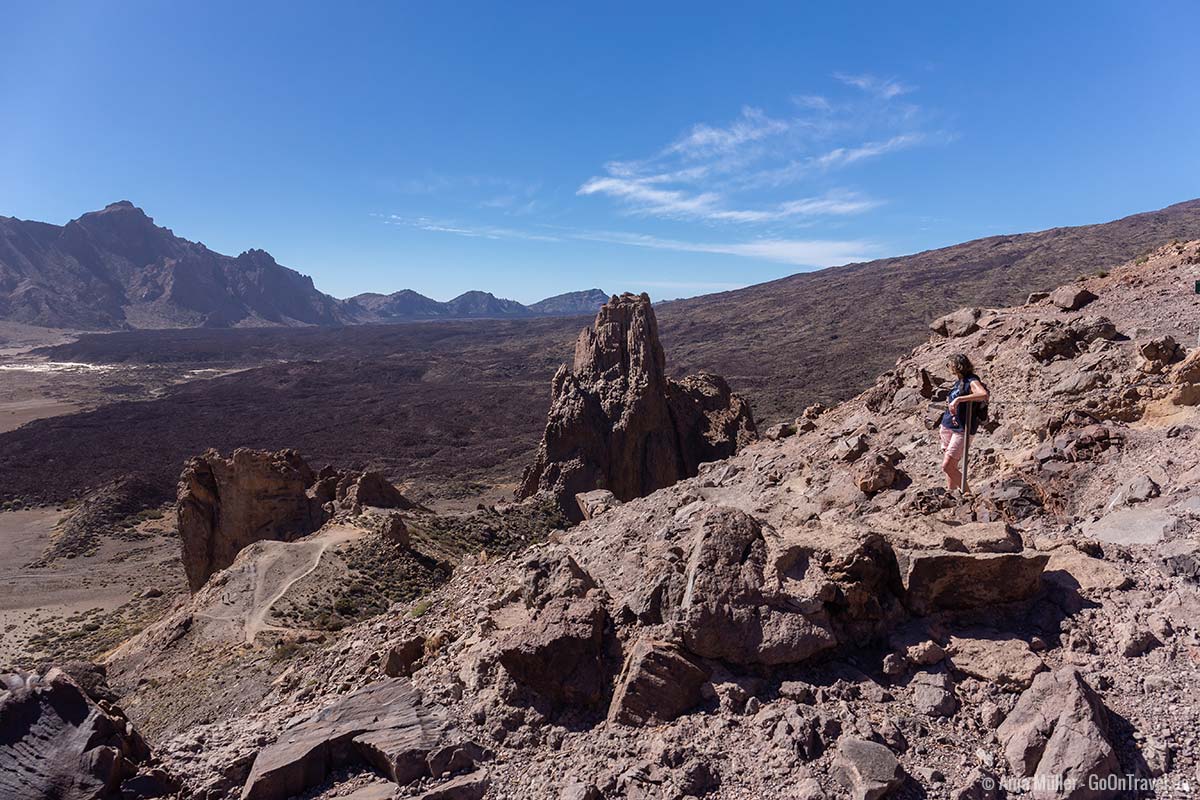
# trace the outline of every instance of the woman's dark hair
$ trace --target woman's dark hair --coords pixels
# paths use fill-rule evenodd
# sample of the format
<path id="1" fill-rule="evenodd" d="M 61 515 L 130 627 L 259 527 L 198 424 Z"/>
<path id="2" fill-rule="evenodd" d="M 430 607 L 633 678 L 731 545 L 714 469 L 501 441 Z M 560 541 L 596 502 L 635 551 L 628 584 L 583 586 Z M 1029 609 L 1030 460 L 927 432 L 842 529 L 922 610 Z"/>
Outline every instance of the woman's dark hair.
<path id="1" fill-rule="evenodd" d="M 964 378 L 974 374 L 974 368 L 972 363 L 966 355 L 961 353 L 957 353 L 950 356 L 948 360 L 959 377 Z"/>

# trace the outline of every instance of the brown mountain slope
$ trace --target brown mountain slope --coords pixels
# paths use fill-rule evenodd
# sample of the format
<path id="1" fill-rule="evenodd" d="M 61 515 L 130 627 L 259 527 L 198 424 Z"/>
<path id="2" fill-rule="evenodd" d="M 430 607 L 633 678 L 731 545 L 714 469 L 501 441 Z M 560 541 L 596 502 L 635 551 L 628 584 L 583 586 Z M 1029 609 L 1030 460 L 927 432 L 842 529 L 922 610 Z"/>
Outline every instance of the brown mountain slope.
<path id="1" fill-rule="evenodd" d="M 1200 199 L 1106 223 L 987 238 L 921 253 L 800 274 L 742 289 L 657 306 L 663 341 L 675 373 L 709 369 L 724 376 L 736 390 L 750 395 L 757 419 L 768 421 L 795 415 L 810 401 L 830 402 L 850 397 L 904 352 L 928 336 L 927 324 L 942 314 L 966 305 L 1010 305 L 1024 300 L 1029 292 L 1045 289 L 1116 266 L 1174 238 L 1187 240 L 1200 236 Z"/>

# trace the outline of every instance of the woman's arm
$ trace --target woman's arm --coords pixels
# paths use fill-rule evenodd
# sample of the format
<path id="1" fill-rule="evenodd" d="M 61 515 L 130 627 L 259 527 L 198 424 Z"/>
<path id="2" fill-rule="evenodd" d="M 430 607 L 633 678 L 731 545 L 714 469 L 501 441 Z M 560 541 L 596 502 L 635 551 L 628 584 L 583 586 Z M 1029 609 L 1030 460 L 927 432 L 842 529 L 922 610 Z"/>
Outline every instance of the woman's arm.
<path id="1" fill-rule="evenodd" d="M 958 404 L 964 402 L 973 402 L 986 401 L 989 397 L 989 393 L 984 385 L 979 380 L 973 380 L 969 387 L 972 393 L 958 396 L 950 404 L 950 409 L 952 413 L 957 409 Z"/>

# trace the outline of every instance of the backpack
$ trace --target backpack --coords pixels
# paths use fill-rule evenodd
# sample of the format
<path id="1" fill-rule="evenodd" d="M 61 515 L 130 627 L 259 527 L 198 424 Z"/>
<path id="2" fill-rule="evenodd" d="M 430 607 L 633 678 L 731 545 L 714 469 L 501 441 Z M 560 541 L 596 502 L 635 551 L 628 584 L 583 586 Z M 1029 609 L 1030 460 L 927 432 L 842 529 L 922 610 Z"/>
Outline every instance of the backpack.
<path id="1" fill-rule="evenodd" d="M 989 403 L 986 401 L 971 401 L 971 422 L 972 426 L 971 435 L 975 434 L 978 428 L 989 420 Z M 975 380 L 979 381 L 986 391 L 987 389 L 986 384 L 977 376 L 973 376 Z M 969 390 L 969 383 L 964 389 Z"/>

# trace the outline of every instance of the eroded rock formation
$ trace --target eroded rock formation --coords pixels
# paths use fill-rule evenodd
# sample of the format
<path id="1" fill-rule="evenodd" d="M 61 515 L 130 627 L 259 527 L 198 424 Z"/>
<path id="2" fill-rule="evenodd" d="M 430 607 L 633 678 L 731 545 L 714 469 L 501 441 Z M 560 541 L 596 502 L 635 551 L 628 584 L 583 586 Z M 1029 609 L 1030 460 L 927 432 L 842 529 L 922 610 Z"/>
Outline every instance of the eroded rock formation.
<path id="1" fill-rule="evenodd" d="M 552 404 L 543 438 L 534 462 L 526 470 L 517 496 L 524 498 L 543 490 L 554 495 L 567 515 L 577 521 L 584 517 L 574 500 L 575 494 L 606 488 L 621 502 L 636 498 L 695 474 L 700 463 L 728 457 L 757 435 L 750 408 L 720 377 L 706 374 L 675 380 L 668 378 L 654 311 L 646 294 L 613 296 L 601 309 L 592 328 L 582 330 L 576 344 L 573 368 L 560 367 L 552 382 Z"/>
<path id="2" fill-rule="evenodd" d="M 231 565 L 239 550 L 254 542 L 265 540 L 290 541 L 316 531 L 328 516 L 319 503 L 307 494 L 317 477 L 296 451 L 285 450 L 274 453 L 239 448 L 227 460 L 213 450 L 186 463 L 178 488 L 177 513 L 183 563 L 190 587 L 197 591 L 214 572 Z"/>
<path id="3" fill-rule="evenodd" d="M 367 507 L 410 509 L 417 507 L 377 472 L 344 475 L 328 467 L 316 474 L 295 450 L 269 452 L 240 448 L 227 459 L 212 450 L 185 463 L 178 487 L 176 508 L 184 568 L 192 591 L 198 590 L 212 574 L 231 565 L 239 552 L 248 545 L 263 540 L 291 541 L 316 531 L 338 511 L 359 514 Z M 408 541 L 401 520 L 391 520 L 386 527 L 397 541 Z"/>

